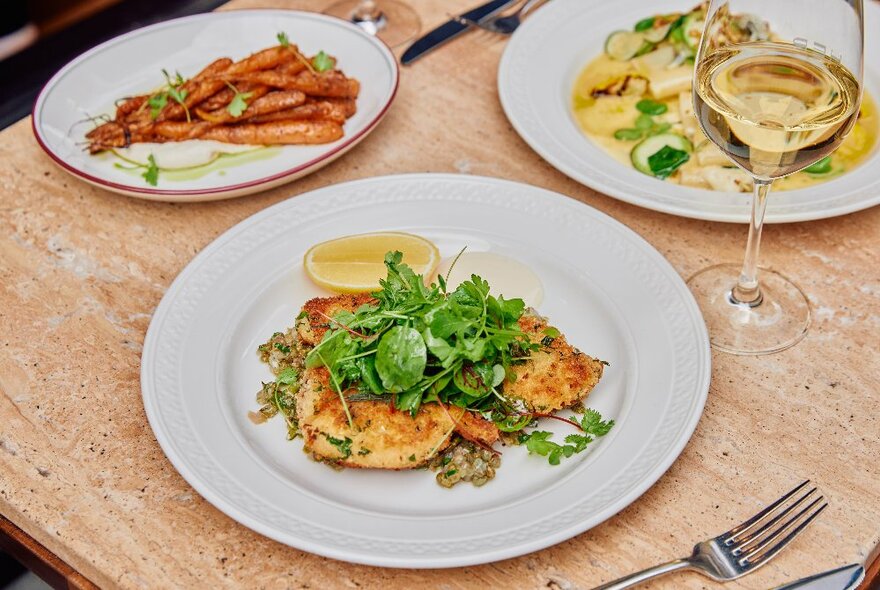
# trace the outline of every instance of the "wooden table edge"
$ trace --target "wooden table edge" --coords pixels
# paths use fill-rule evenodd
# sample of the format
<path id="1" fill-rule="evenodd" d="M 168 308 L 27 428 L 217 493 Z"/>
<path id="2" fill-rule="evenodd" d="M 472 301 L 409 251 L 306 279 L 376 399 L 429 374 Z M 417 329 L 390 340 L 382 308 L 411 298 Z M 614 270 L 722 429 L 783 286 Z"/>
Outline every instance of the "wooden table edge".
<path id="1" fill-rule="evenodd" d="M 94 584 L 48 549 L 1 514 L 0 515 L 0 549 L 8 554 L 31 571 L 56 590 L 99 590 L 98 586 Z"/>

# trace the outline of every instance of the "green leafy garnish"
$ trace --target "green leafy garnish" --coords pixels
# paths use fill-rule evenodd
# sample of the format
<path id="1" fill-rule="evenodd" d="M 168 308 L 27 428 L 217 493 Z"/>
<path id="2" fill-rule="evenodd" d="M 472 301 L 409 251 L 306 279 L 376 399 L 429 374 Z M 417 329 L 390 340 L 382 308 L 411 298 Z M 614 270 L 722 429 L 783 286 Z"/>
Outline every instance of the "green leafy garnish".
<path id="1" fill-rule="evenodd" d="M 242 93 L 231 83 L 227 82 L 227 85 L 232 89 L 235 94 L 226 109 L 229 114 L 236 118 L 240 117 L 248 107 L 248 100 L 253 96 L 253 92 Z"/>
<path id="2" fill-rule="evenodd" d="M 324 433 L 324 435 L 328 442 L 335 447 L 342 455 L 341 459 L 345 459 L 351 456 L 351 445 L 353 441 L 349 437 L 345 437 L 344 440 L 338 439 L 333 437 L 328 434 Z"/>
<path id="3" fill-rule="evenodd" d="M 658 178 L 665 179 L 690 159 L 690 155 L 686 151 L 680 150 L 664 145 L 659 151 L 648 157 L 648 164 L 653 175 Z"/>
<path id="4" fill-rule="evenodd" d="M 655 21 L 655 17 L 651 17 L 644 19 L 637 22 L 634 27 L 634 31 L 639 32 L 647 30 L 653 27 Z"/>
<path id="5" fill-rule="evenodd" d="M 478 411 L 498 410 L 504 415 L 512 413 L 512 405 L 502 396 L 501 385 L 513 372 L 511 367 L 528 359 L 531 351 L 541 347 L 520 329 L 518 321 L 526 309 L 523 300 L 492 296 L 487 282 L 475 275 L 448 294 L 439 284 L 425 285 L 423 278 L 403 263 L 401 252 L 389 252 L 384 259 L 388 277 L 380 281 L 381 290 L 372 294 L 377 302 L 364 305 L 353 313 L 344 310 L 327 319 L 329 328 L 319 344 L 308 353 L 305 362 L 307 368 L 323 366 L 329 370 L 332 384 L 339 395 L 347 388 L 355 387 L 359 397 L 393 393 L 393 404 L 399 409 L 415 415 L 423 402 L 438 401 Z"/>
<path id="6" fill-rule="evenodd" d="M 642 99 L 636 104 L 636 108 L 642 113 L 655 116 L 667 113 L 668 107 L 665 103 L 655 101 L 651 99 Z"/>
<path id="7" fill-rule="evenodd" d="M 148 165 L 145 172 L 142 175 L 146 182 L 152 186 L 157 186 L 159 173 L 159 168 L 152 153 L 148 157 Z"/>
<path id="8" fill-rule="evenodd" d="M 616 130 L 613 135 L 617 139 L 623 141 L 635 141 L 648 136 L 658 135 L 667 131 L 671 128 L 671 123 L 656 123 L 651 114 L 643 112 L 636 119 L 634 128 L 625 128 Z M 663 107 L 662 112 L 665 112 L 667 108 L 665 104 L 661 103 L 654 103 Z M 641 104 L 646 101 L 641 101 L 637 104 Z M 651 106 L 645 107 L 650 110 Z M 653 103 L 654 101 L 647 101 Z"/>
<path id="9" fill-rule="evenodd" d="M 168 97 L 167 93 L 163 92 L 152 96 L 148 99 L 148 105 L 150 108 L 150 114 L 152 119 L 155 120 L 167 104 Z"/>
<path id="10" fill-rule="evenodd" d="M 812 174 L 826 174 L 832 170 L 831 156 L 826 156 L 805 169 L 804 168 L 805 172 Z"/>
<path id="11" fill-rule="evenodd" d="M 278 32 L 276 37 L 280 45 L 285 48 L 289 46 L 289 40 L 288 35 L 284 32 Z"/>
<path id="12" fill-rule="evenodd" d="M 403 392 L 417 383 L 423 376 L 427 361 L 427 349 L 425 341 L 422 336 L 415 328 L 404 326 L 395 326 L 386 332 L 382 337 L 377 348 L 375 366 L 385 390 L 391 392 Z"/>
<path id="13" fill-rule="evenodd" d="M 336 63 L 334 59 L 327 54 L 322 49 L 312 60 L 312 65 L 317 72 L 322 72 L 332 70 L 335 66 Z"/>
<path id="14" fill-rule="evenodd" d="M 563 457 L 567 458 L 584 450 L 595 438 L 606 435 L 614 425 L 614 420 L 604 421 L 597 410 L 587 409 L 580 420 L 575 419 L 571 422 L 578 425 L 584 434 L 571 434 L 566 436 L 562 445 L 550 440 L 552 433 L 545 431 L 534 431 L 530 433 L 520 435 L 519 442 L 525 445 L 530 454 L 535 454 L 547 457 L 550 465 L 558 465 Z"/>

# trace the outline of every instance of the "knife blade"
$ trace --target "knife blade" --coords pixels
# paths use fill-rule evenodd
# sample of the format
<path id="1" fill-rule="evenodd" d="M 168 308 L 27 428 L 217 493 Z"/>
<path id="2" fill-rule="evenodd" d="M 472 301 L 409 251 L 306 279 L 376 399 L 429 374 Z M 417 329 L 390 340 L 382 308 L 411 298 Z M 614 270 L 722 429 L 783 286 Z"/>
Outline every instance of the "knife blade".
<path id="1" fill-rule="evenodd" d="M 469 26 L 454 19 L 451 19 L 418 39 L 404 52 L 400 62 L 406 66 L 428 52 L 453 39 L 468 30 Z M 462 14 L 458 18 L 476 21 L 493 15 L 503 10 L 519 0 L 490 0 L 490 1 Z"/>
<path id="2" fill-rule="evenodd" d="M 825 572 L 784 585 L 777 588 L 774 590 L 850 590 L 855 588 L 864 576 L 864 569 L 862 565 L 858 564 L 852 564 L 837 569 Z"/>

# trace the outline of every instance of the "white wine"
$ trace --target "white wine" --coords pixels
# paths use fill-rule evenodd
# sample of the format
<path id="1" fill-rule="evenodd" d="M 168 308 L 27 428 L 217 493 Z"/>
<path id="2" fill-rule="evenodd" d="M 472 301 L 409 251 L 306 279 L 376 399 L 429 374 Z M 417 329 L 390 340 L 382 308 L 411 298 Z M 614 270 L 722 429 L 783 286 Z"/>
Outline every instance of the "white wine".
<path id="1" fill-rule="evenodd" d="M 797 172 L 831 153 L 843 140 L 859 115 L 860 84 L 854 75 L 837 61 L 820 53 L 785 43 L 769 42 L 752 42 L 722 47 L 701 59 L 695 73 L 697 91 L 694 95 L 696 115 L 706 135 L 739 165 L 759 179 L 771 180 Z"/>

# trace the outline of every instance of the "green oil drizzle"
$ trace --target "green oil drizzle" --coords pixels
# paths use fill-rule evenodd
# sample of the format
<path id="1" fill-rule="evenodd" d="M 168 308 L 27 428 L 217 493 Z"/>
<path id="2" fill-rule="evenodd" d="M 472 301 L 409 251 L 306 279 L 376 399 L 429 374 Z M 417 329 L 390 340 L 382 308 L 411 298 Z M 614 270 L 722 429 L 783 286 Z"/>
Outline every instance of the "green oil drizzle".
<path id="1" fill-rule="evenodd" d="M 196 180 L 216 171 L 219 176 L 225 176 L 228 168 L 272 158 L 281 152 L 281 146 L 262 146 L 251 150 L 234 153 L 219 153 L 215 158 L 208 162 L 194 166 L 181 168 L 166 168 L 160 167 L 160 183 L 165 180 L 175 182 Z M 113 155 L 124 163 L 115 162 L 114 167 L 131 175 L 140 177 L 146 166 L 123 156 L 114 150 Z"/>

